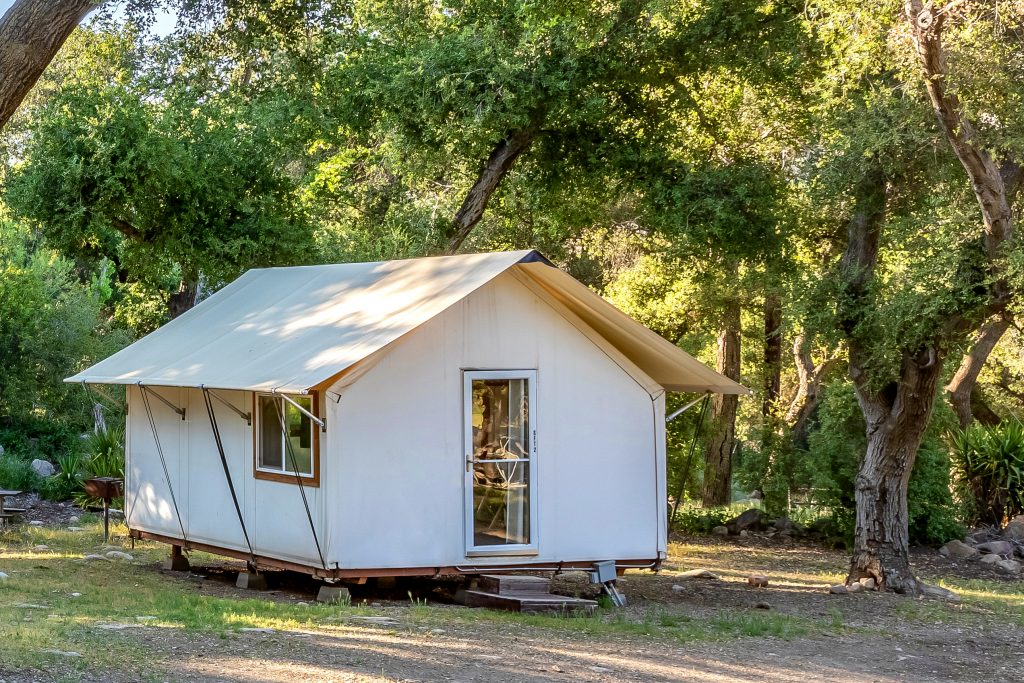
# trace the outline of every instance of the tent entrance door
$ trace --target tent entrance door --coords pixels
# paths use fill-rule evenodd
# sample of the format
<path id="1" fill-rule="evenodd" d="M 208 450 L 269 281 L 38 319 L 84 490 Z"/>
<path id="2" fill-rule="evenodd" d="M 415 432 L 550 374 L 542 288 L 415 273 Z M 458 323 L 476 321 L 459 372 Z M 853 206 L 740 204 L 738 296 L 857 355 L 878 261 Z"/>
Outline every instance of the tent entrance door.
<path id="1" fill-rule="evenodd" d="M 467 553 L 474 555 L 526 554 L 536 551 L 536 493 L 534 483 L 536 464 L 536 431 L 533 408 L 536 394 L 536 370 L 504 370 L 468 371 L 464 372 L 466 532 Z"/>

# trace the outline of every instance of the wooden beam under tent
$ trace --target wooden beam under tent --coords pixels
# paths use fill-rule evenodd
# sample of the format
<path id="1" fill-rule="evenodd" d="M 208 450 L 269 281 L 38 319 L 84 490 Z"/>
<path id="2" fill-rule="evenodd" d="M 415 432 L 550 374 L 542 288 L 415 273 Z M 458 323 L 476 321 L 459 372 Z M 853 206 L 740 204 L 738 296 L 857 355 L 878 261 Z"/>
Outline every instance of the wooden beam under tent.
<path id="1" fill-rule="evenodd" d="M 374 568 L 327 568 L 256 554 L 260 566 L 305 573 L 317 578 L 328 579 L 358 579 L 378 577 L 433 577 L 445 575 L 462 575 L 516 571 L 591 571 L 598 560 L 579 560 L 562 562 L 514 563 L 496 565 Z M 194 550 L 246 561 L 251 559 L 250 553 L 200 542 L 192 541 L 135 529 L 129 529 L 129 537 L 138 540 L 149 540 L 182 547 L 187 550 Z M 662 560 L 640 559 L 622 559 L 615 561 L 619 575 L 627 569 L 659 569 Z"/>

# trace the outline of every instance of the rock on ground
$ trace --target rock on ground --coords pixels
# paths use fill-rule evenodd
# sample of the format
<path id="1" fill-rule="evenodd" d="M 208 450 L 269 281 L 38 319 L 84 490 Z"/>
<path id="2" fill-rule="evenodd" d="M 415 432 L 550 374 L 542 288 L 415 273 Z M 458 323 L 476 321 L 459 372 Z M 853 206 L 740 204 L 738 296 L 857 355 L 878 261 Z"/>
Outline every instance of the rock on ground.
<path id="1" fill-rule="evenodd" d="M 41 459 L 34 459 L 31 463 L 31 467 L 39 477 L 49 477 L 54 475 L 56 470 L 52 463 Z"/>
<path id="2" fill-rule="evenodd" d="M 719 536 L 729 536 L 729 528 L 725 526 L 717 526 L 712 529 L 712 534 Z"/>
<path id="3" fill-rule="evenodd" d="M 844 595 L 849 592 L 846 586 L 842 584 L 831 585 L 829 591 L 831 594 L 840 595 Z"/>
<path id="4" fill-rule="evenodd" d="M 940 548 L 939 553 L 948 558 L 962 560 L 968 560 L 977 558 L 980 554 L 980 551 L 959 540 L 951 540 Z"/>
<path id="5" fill-rule="evenodd" d="M 676 578 L 689 579 L 698 579 L 696 578 L 718 580 L 720 577 L 716 574 L 706 569 L 694 569 L 678 574 Z"/>
<path id="6" fill-rule="evenodd" d="M 132 555 L 128 553 L 119 551 L 110 551 L 104 554 L 106 558 L 112 560 L 117 560 L 130 561 L 134 559 Z"/>
<path id="7" fill-rule="evenodd" d="M 982 556 L 979 560 L 980 563 L 987 565 L 994 565 L 1002 559 L 999 555 L 992 554 L 988 554 Z"/>
<path id="8" fill-rule="evenodd" d="M 1022 566 L 1020 562 L 1010 559 L 1004 559 L 995 563 L 995 567 L 996 567 L 1005 572 L 1012 574 L 1020 574 Z"/>
<path id="9" fill-rule="evenodd" d="M 550 588 L 551 594 L 590 599 L 594 599 L 602 593 L 602 587 L 591 582 L 589 573 L 582 571 L 573 571 L 556 574 L 551 578 Z"/>
<path id="10" fill-rule="evenodd" d="M 981 543 L 974 547 L 981 552 L 999 555 L 1012 555 L 1014 552 L 1014 545 L 1008 541 L 988 541 L 990 542 Z"/>
<path id="11" fill-rule="evenodd" d="M 730 533 L 737 534 L 741 531 L 746 530 L 760 530 L 765 526 L 764 521 L 764 512 L 758 508 L 751 508 L 729 521 L 725 525 Z"/>
<path id="12" fill-rule="evenodd" d="M 1003 530 L 1003 536 L 1007 539 L 1020 542 L 1024 542 L 1024 515 L 1017 515 L 1012 519 Z"/>

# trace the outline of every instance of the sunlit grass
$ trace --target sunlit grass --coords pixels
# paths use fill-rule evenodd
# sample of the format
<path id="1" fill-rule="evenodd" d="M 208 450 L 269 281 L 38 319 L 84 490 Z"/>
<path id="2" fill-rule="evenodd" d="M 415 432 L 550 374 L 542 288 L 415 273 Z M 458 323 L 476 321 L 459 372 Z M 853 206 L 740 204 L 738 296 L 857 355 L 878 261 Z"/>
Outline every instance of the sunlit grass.
<path id="1" fill-rule="evenodd" d="M 816 625 L 814 621 L 777 613 L 724 610 L 717 616 L 707 619 L 655 608 L 636 615 L 613 611 L 593 617 L 571 615 L 561 616 L 537 614 L 524 614 L 487 610 L 452 610 L 433 607 L 416 606 L 411 608 L 411 614 L 418 621 L 432 625 L 485 623 L 506 626 L 524 626 L 534 628 L 576 632 L 590 636 L 617 635 L 649 636 L 684 642 L 712 641 L 745 636 L 771 636 L 788 639 L 805 635 Z"/>

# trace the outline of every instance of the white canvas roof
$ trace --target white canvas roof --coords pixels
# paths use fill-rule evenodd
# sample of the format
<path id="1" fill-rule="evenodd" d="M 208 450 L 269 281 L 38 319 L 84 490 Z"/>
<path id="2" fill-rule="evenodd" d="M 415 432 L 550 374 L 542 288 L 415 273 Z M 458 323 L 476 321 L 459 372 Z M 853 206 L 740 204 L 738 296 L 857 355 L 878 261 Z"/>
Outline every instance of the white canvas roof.
<path id="1" fill-rule="evenodd" d="M 130 346 L 65 381 L 74 383 L 155 385 L 301 393 L 314 389 L 418 327 L 510 268 L 579 317 L 654 380 L 669 390 L 748 393 L 744 387 L 717 373 L 615 308 L 574 278 L 548 264 L 537 252 L 531 250 L 364 263 L 253 269 L 184 314 Z"/>

